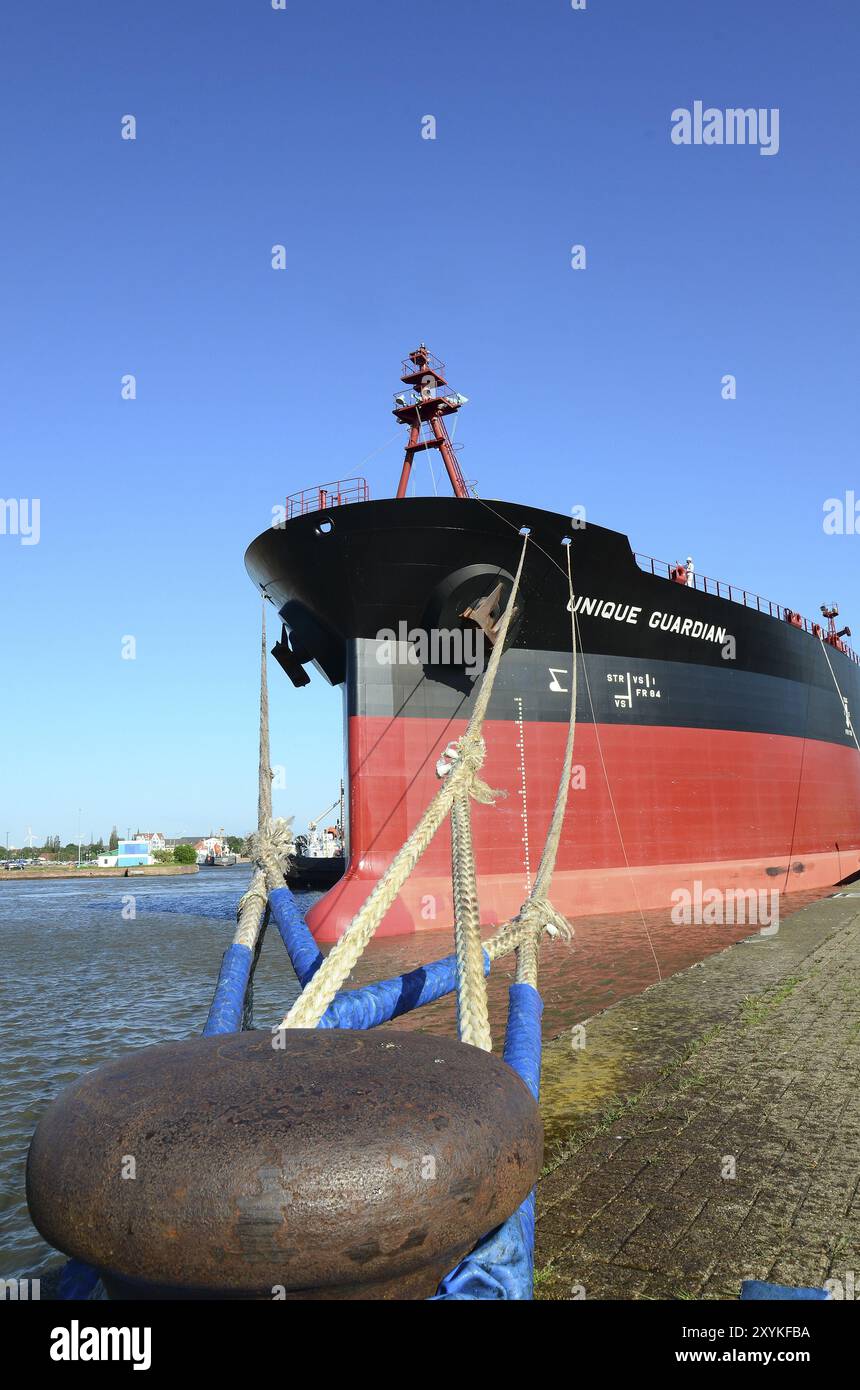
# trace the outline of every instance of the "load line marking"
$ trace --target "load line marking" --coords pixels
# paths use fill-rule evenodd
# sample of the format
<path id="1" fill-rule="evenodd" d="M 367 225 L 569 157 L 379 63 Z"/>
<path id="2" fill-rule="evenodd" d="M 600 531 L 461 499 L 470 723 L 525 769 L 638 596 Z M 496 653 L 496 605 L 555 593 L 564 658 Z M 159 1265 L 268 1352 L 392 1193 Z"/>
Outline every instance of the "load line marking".
<path id="1" fill-rule="evenodd" d="M 516 695 L 515 702 L 517 709 L 518 744 L 520 772 L 520 794 L 522 803 L 524 861 L 527 897 L 531 894 L 532 882 L 530 862 L 525 755 L 523 709 L 523 698 Z"/>

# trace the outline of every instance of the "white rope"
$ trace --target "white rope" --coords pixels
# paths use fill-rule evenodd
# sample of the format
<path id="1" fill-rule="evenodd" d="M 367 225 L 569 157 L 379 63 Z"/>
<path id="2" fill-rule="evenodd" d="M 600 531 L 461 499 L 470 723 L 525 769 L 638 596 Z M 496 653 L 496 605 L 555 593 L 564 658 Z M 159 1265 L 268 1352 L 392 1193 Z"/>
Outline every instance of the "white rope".
<path id="1" fill-rule="evenodd" d="M 528 540 L 526 532 L 511 593 L 494 647 L 465 733 L 453 746 L 453 762 L 443 760 L 442 785 L 428 808 L 339 940 L 282 1021 L 280 1028 L 314 1028 L 354 967 L 415 866 L 451 809 L 458 795 L 468 795 L 484 803 L 492 802 L 494 794 L 478 776 L 485 754 L 481 731 L 504 647 L 521 578 Z M 486 989 L 481 969 L 481 988 Z M 468 994 L 472 979 L 465 986 Z"/>
<path id="2" fill-rule="evenodd" d="M 402 432 L 400 428 L 383 443 L 353 466 L 360 468 L 397 440 L 402 438 Z"/>
<path id="3" fill-rule="evenodd" d="M 635 878 L 630 862 L 613 794 L 600 736 L 588 674 L 588 666 L 581 638 L 581 632 L 577 615 L 576 628 L 579 647 L 583 652 L 583 673 L 591 714 L 591 718 L 604 778 L 622 853 L 640 921 L 655 963 L 658 979 L 662 981 L 662 972 L 642 907 Z M 497 511 L 487 502 L 475 496 L 498 520 L 516 529 L 509 519 Z M 536 542 L 533 544 L 563 573 L 562 568 L 554 558 Z"/>
<path id="4" fill-rule="evenodd" d="M 267 825 L 272 817 L 272 783 L 274 775 L 270 765 L 268 688 L 267 681 L 266 598 L 262 602 L 260 703 L 259 740 L 258 792 L 258 811 L 257 824 L 258 830 Z"/>
<path id="5" fill-rule="evenodd" d="M 237 904 L 237 925 L 232 944 L 244 945 L 254 949 L 265 918 L 269 892 L 284 885 L 287 861 L 294 848 L 291 819 L 279 819 L 269 819 L 266 826 L 250 837 L 248 843 L 256 867 L 250 885 Z"/>
<path id="6" fill-rule="evenodd" d="M 468 794 L 460 792 L 454 799 L 451 816 L 455 953 L 457 965 L 457 993 L 458 1033 L 461 1040 L 487 1051 L 492 1050 L 486 982 L 483 967 L 483 953 L 480 932 L 480 918 L 471 823 L 470 800 Z"/>
<path id="7" fill-rule="evenodd" d="M 577 644 L 569 540 L 565 546 L 568 588 L 568 605 L 571 616 L 572 673 L 568 730 L 562 769 L 551 821 L 533 888 L 519 915 L 520 922 L 529 928 L 517 950 L 516 981 L 537 987 L 540 940 L 544 930 L 555 929 L 568 940 L 571 934 L 568 922 L 549 902 L 548 895 L 555 868 L 568 799 L 576 729 L 577 681 Z"/>
<path id="8" fill-rule="evenodd" d="M 818 638 L 840 700 L 846 715 L 846 719 L 855 745 L 860 753 L 860 748 L 854 726 L 854 722 L 845 697 L 843 696 L 836 676 L 830 661 L 823 638 Z"/>
<path id="9" fill-rule="evenodd" d="M 592 719 L 593 727 L 605 783 L 625 865 L 636 904 L 636 908 L 652 954 L 657 972 L 658 980 L 662 980 L 662 972 L 650 932 L 643 911 L 636 881 L 630 862 L 606 763 L 587 670 L 587 664 L 583 661 L 583 671 Z M 580 631 L 577 617 L 577 631 Z"/>

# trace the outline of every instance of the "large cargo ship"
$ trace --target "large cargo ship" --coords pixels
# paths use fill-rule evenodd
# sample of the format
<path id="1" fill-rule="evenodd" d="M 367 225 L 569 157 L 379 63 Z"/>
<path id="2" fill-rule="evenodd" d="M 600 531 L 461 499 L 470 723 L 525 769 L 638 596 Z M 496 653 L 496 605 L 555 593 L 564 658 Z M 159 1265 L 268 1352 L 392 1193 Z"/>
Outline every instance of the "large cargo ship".
<path id="1" fill-rule="evenodd" d="M 691 563 L 668 565 L 635 555 L 626 536 L 577 517 L 469 495 L 445 423 L 466 399 L 450 392 L 442 364 L 422 345 L 406 360 L 394 414 L 410 431 L 397 497 L 372 502 L 361 478 L 288 498 L 284 518 L 253 541 L 245 557 L 250 576 L 282 616 L 283 631 L 274 653 L 296 687 L 308 684 L 308 664 L 344 691 L 347 809 L 345 874 L 308 916 L 318 940 L 335 941 L 404 841 L 438 788 L 437 762 L 466 725 L 483 665 L 505 606 L 527 529 L 529 536 L 518 604 L 484 728 L 487 750 L 483 778 L 506 793 L 494 806 L 474 806 L 473 825 L 482 920 L 494 924 L 515 914 L 529 890 L 551 815 L 567 729 L 572 672 L 568 584 L 562 542 L 570 538 L 578 638 L 576 762 L 552 892 L 554 905 L 567 916 L 668 908 L 678 890 L 790 891 L 837 884 L 860 872 L 860 751 L 852 720 L 860 711 L 860 667 L 830 604 L 820 624 L 748 592 L 694 573 Z M 451 922 L 450 846 L 442 832 L 418 864 L 380 930 L 393 936 Z M 423 449 L 437 449 L 453 486 L 451 497 L 407 497 L 412 460 Z"/>

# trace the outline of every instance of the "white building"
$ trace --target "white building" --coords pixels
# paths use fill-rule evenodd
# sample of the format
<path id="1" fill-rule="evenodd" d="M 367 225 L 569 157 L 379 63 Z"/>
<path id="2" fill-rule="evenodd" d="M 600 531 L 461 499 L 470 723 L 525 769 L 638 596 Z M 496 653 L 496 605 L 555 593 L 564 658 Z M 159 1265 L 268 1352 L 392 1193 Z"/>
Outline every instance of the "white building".
<path id="1" fill-rule="evenodd" d="M 204 863 L 208 857 L 218 859 L 230 853 L 223 827 L 216 836 L 212 834 L 197 841 L 194 847 L 197 855 L 198 863 Z"/>
<path id="2" fill-rule="evenodd" d="M 163 850 L 167 847 L 165 836 L 160 832 L 143 832 L 137 831 L 134 838 L 137 841 L 144 840 L 148 842 L 150 854 L 156 850 Z"/>

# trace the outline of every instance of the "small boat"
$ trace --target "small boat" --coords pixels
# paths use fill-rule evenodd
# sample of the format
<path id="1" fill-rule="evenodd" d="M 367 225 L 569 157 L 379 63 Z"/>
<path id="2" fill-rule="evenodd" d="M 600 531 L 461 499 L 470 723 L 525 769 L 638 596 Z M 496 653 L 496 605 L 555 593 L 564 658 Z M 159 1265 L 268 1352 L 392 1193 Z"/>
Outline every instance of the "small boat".
<path id="1" fill-rule="evenodd" d="M 298 837 L 296 842 L 297 852 L 290 856 L 286 877 L 289 886 L 296 889 L 327 891 L 344 875 L 346 863 L 344 851 L 343 810 L 343 782 L 338 797 L 325 811 L 309 822 L 307 835 Z M 338 806 L 338 822 L 322 830 L 318 827 L 324 816 Z"/>

